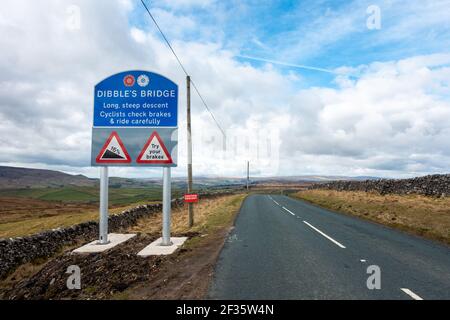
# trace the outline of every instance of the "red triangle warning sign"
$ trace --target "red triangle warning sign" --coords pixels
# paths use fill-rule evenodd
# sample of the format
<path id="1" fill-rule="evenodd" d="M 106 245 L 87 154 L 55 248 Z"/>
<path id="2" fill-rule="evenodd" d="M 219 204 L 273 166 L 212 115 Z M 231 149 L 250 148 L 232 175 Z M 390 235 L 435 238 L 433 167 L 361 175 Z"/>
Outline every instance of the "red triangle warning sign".
<path id="1" fill-rule="evenodd" d="M 107 140 L 105 144 L 96 158 L 96 162 L 99 163 L 111 164 L 118 163 L 131 163 L 131 158 L 128 153 L 124 145 L 117 132 L 113 131 Z"/>
<path id="2" fill-rule="evenodd" d="M 137 163 L 146 164 L 172 164 L 173 162 L 171 156 L 158 133 L 155 130 L 152 134 L 142 150 L 139 156 L 136 161 Z"/>

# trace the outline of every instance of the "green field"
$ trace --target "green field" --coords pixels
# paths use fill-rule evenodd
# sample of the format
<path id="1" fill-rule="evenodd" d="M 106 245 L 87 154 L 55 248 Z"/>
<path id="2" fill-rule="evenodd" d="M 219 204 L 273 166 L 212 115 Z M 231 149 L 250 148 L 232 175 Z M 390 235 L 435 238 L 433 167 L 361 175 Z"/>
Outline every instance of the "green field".
<path id="1" fill-rule="evenodd" d="M 99 199 L 99 190 L 95 187 L 63 187 L 61 188 L 24 189 L 4 190 L 0 190 L 0 198 L 24 198 L 48 201 L 53 201 L 73 203 L 98 203 Z M 161 186 L 152 185 L 147 188 L 109 188 L 109 197 L 110 205 L 114 206 L 121 205 L 125 205 L 145 201 L 160 201 L 162 196 Z M 173 188 L 173 197 L 180 197 L 184 191 L 177 188 Z"/>
<path id="2" fill-rule="evenodd" d="M 98 187 L 73 187 L 47 188 L 36 188 L 5 190 L 0 190 L 0 238 L 23 236 L 59 227 L 65 227 L 86 221 L 98 219 L 99 192 Z M 139 205 L 160 202 L 162 197 L 162 187 L 158 185 L 150 185 L 145 188 L 122 188 L 110 186 L 109 191 L 109 214 L 116 214 Z M 172 194 L 173 198 L 182 196 L 184 191 L 174 186 Z"/>
<path id="3" fill-rule="evenodd" d="M 99 196 L 99 187 L 92 187 L 65 186 L 67 187 L 32 188 L 0 190 L 0 238 L 23 236 L 61 227 L 65 227 L 87 221 L 98 219 Z M 162 185 L 151 183 L 144 187 L 126 187 L 113 183 L 109 187 L 109 214 L 116 214 L 139 205 L 161 202 L 162 198 Z M 182 197 L 185 191 L 182 184 L 173 183 L 172 188 L 172 199 Z M 194 192 L 200 192 L 210 189 L 204 186 Z"/>

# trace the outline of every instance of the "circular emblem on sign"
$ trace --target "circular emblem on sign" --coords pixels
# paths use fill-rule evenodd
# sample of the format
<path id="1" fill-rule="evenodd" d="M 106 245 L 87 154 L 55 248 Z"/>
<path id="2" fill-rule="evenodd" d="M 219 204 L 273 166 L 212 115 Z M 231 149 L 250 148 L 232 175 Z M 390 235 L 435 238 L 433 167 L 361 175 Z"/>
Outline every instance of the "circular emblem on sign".
<path id="1" fill-rule="evenodd" d="M 135 77 L 132 75 L 127 75 L 124 79 L 123 81 L 125 86 L 130 87 L 132 87 L 135 83 Z"/>
<path id="2" fill-rule="evenodd" d="M 139 86 L 144 87 L 148 86 L 150 81 L 149 77 L 147 75 L 143 74 L 138 77 L 137 82 Z"/>

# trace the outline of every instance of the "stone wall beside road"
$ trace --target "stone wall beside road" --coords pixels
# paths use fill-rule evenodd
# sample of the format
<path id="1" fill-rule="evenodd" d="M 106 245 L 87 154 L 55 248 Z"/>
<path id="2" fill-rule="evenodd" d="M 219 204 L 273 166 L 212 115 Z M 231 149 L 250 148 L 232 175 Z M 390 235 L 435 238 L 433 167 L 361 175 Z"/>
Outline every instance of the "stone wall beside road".
<path id="1" fill-rule="evenodd" d="M 439 197 L 450 196 L 450 174 L 443 175 L 432 175 L 408 179 L 384 179 L 376 180 L 354 181 L 335 181 L 324 183 L 318 183 L 309 187 L 309 189 L 323 189 L 343 191 L 355 191 L 376 192 L 382 194 L 416 194 Z"/>

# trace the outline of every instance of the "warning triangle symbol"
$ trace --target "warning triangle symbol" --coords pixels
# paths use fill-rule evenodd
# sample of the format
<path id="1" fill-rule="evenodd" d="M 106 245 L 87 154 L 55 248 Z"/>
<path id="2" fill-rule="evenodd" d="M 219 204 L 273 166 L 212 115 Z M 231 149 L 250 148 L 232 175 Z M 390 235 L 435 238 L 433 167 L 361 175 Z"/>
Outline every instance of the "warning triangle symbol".
<path id="1" fill-rule="evenodd" d="M 111 164 L 118 163 L 131 163 L 131 158 L 128 153 L 128 152 L 124 146 L 122 141 L 119 136 L 117 132 L 113 131 L 104 145 L 97 157 L 96 160 L 97 163 L 107 163 Z"/>
<path id="2" fill-rule="evenodd" d="M 173 162 L 171 156 L 158 133 L 155 130 L 152 134 L 145 145 L 136 161 L 137 163 L 146 164 L 172 164 Z"/>

